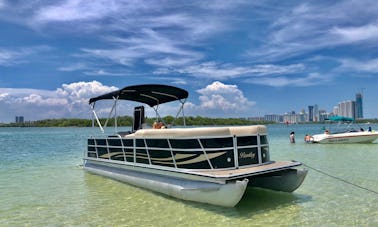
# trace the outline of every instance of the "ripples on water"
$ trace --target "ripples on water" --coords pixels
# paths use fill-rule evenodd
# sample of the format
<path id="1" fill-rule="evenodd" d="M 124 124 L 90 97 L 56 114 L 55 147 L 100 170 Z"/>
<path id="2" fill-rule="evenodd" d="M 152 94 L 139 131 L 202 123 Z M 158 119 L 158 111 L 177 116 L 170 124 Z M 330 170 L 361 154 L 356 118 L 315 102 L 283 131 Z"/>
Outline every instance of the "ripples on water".
<path id="1" fill-rule="evenodd" d="M 0 128 L 0 226 L 44 226 L 48 225 L 113 226 L 229 226 L 233 225 L 250 226 L 378 226 L 378 195 L 339 181 L 310 169 L 303 185 L 293 193 L 283 193 L 257 189 L 248 189 L 241 202 L 235 208 L 225 208 L 179 200 L 109 179 L 84 172 L 80 166 L 82 155 L 85 149 L 87 136 L 91 134 L 92 129 L 84 128 Z M 271 156 L 272 160 L 297 160 L 315 168 L 373 190 L 378 190 L 378 144 L 322 145 L 304 143 L 303 138 L 306 133 L 314 134 L 320 131 L 321 125 L 297 125 L 291 126 L 273 125 L 268 126 Z M 297 144 L 290 144 L 288 136 L 291 131 L 296 131 Z M 378 130 L 378 124 L 372 127 Z"/>

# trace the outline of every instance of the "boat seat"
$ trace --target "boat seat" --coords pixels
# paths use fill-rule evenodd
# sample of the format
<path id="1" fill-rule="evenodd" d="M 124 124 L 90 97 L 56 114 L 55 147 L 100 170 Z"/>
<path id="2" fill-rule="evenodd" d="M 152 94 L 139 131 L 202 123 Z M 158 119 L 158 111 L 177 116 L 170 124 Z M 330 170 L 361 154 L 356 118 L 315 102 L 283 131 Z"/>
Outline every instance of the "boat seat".
<path id="1" fill-rule="evenodd" d="M 201 137 L 232 136 L 236 135 L 237 136 L 259 134 L 266 134 L 266 127 L 262 125 L 255 125 L 253 126 L 242 126 L 220 127 L 212 127 L 190 128 L 180 128 L 158 129 L 142 129 L 135 132 L 131 134 L 126 135 L 126 137 L 137 138 L 160 138 L 158 139 L 167 138 L 188 138 Z"/>

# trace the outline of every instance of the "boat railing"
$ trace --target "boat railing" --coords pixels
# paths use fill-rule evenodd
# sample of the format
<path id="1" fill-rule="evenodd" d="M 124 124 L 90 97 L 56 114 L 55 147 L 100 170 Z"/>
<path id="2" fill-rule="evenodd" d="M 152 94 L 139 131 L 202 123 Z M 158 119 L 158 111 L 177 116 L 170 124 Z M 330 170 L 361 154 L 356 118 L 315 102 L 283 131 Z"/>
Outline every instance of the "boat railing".
<path id="1" fill-rule="evenodd" d="M 88 144 L 87 159 L 94 159 L 104 161 L 113 161 L 125 164 L 138 164 L 158 166 L 186 169 L 231 169 L 262 164 L 270 161 L 269 152 L 269 147 L 266 135 L 257 135 L 237 136 L 216 136 L 200 138 L 172 138 L 158 139 L 132 138 L 128 139 L 118 135 L 108 137 L 88 138 Z"/>

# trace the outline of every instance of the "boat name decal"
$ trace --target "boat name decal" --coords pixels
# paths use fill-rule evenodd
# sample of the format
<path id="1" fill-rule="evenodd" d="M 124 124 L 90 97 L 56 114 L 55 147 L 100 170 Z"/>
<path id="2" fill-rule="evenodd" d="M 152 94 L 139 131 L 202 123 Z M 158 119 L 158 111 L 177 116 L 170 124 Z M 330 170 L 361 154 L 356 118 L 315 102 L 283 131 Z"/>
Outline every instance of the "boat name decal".
<path id="1" fill-rule="evenodd" d="M 242 152 L 239 154 L 239 158 L 249 158 L 254 159 L 256 155 L 256 154 L 252 152 L 248 153 L 244 152 Z"/>

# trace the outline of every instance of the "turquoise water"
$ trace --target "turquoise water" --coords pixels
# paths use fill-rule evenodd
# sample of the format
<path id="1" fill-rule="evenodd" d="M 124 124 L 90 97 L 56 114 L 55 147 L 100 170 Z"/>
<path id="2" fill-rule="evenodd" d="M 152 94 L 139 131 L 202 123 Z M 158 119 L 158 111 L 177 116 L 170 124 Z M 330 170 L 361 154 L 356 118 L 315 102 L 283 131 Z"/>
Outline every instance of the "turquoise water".
<path id="1" fill-rule="evenodd" d="M 225 208 L 178 200 L 142 189 L 136 188 L 120 182 L 87 173 L 81 169 L 83 151 L 86 147 L 86 138 L 95 131 L 89 128 L 0 128 L 0 226 L 180 226 L 308 226 L 378 226 L 378 194 L 360 188 L 310 169 L 304 184 L 292 194 L 255 189 L 249 189 L 239 204 L 234 208 Z M 322 125 L 273 125 L 268 127 L 271 157 L 274 160 L 297 160 L 333 176 L 338 177 L 365 188 L 378 191 L 378 140 L 373 144 L 325 145 L 304 143 L 303 138 L 306 133 L 314 134 L 320 132 Z M 297 144 L 289 144 L 290 131 L 295 131 Z M 378 125 L 372 125 L 374 129 L 378 129 Z"/>

